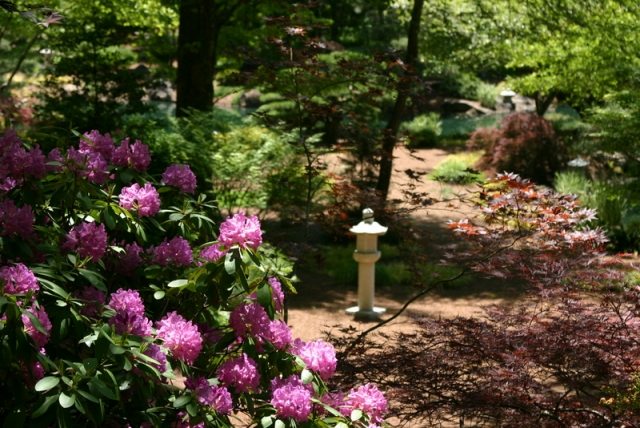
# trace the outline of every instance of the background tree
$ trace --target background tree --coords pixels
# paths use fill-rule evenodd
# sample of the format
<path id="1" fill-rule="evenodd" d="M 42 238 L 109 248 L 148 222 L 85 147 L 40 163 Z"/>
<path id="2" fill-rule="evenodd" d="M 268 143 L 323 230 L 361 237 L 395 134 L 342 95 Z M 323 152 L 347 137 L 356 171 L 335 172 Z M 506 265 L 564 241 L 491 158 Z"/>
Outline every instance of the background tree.
<path id="1" fill-rule="evenodd" d="M 388 193 L 391 177 L 393 161 L 393 152 L 397 142 L 398 131 L 402 120 L 405 107 L 411 85 L 411 77 L 415 75 L 418 64 L 418 48 L 421 18 L 424 0 L 414 0 L 407 35 L 408 35 L 406 52 L 404 60 L 404 64 L 401 68 L 407 73 L 400 77 L 398 82 L 396 100 L 382 137 L 382 143 L 379 174 L 376 189 L 379 191 L 382 198 L 386 199 Z"/>

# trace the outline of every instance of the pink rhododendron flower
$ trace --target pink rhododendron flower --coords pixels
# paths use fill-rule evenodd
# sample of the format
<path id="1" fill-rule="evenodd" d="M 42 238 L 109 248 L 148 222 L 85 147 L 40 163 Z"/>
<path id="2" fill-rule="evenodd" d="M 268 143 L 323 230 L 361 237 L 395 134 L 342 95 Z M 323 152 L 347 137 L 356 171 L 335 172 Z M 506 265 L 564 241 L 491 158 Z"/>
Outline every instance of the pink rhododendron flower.
<path id="1" fill-rule="evenodd" d="M 0 190 L 6 192 L 22 184 L 26 177 L 42 178 L 46 173 L 45 157 L 38 146 L 30 150 L 26 150 L 23 146 L 22 142 L 13 129 L 8 129 L 0 138 Z"/>
<path id="2" fill-rule="evenodd" d="M 258 372 L 257 365 L 254 360 L 249 357 L 245 354 L 236 358 L 227 360 L 218 367 L 217 372 L 218 377 L 221 382 L 233 388 L 239 393 L 257 391 L 260 383 L 260 373 Z"/>
<path id="3" fill-rule="evenodd" d="M 270 320 L 264 308 L 258 303 L 242 303 L 235 308 L 231 313 L 229 322 L 237 337 L 244 338 L 251 336 L 258 338 L 267 337 Z"/>
<path id="4" fill-rule="evenodd" d="M 112 158 L 114 150 L 115 149 L 113 140 L 109 134 L 102 134 L 96 130 L 92 130 L 92 131 L 84 133 L 79 143 L 79 151 L 83 153 L 99 153 L 106 162 L 110 162 Z"/>
<path id="5" fill-rule="evenodd" d="M 295 355 L 299 356 L 305 363 L 309 369 L 315 371 L 324 380 L 329 379 L 335 372 L 337 365 L 336 353 L 334 348 L 330 343 L 320 340 L 316 340 L 305 344 L 298 345 L 294 351 Z"/>
<path id="6" fill-rule="evenodd" d="M 97 184 L 103 184 L 109 177 L 108 163 L 99 152 L 83 152 L 72 147 L 67 150 L 67 156 L 69 168 L 81 177 L 86 178 L 89 182 Z"/>
<path id="7" fill-rule="evenodd" d="M 187 240 L 181 237 L 175 237 L 169 241 L 166 241 L 151 249 L 153 255 L 152 258 L 152 263 L 162 266 L 174 265 L 175 266 L 190 266 L 193 262 L 193 257 L 192 250 Z"/>
<path id="8" fill-rule="evenodd" d="M 128 187 L 123 188 L 119 196 L 119 205 L 124 208 L 129 210 L 136 211 L 140 217 L 147 217 L 155 215 L 160 209 L 161 202 L 159 194 L 153 185 L 147 182 L 142 188 L 137 182 Z"/>
<path id="9" fill-rule="evenodd" d="M 91 222 L 83 222 L 73 227 L 66 237 L 66 241 L 63 245 L 63 249 L 67 250 L 74 251 L 81 257 L 88 257 L 95 261 L 101 259 L 105 252 L 107 247 L 107 236 L 104 225 Z"/>
<path id="10" fill-rule="evenodd" d="M 152 358 L 158 362 L 156 366 L 160 372 L 165 372 L 167 369 L 167 358 L 165 353 L 162 348 L 158 345 L 151 343 L 144 353 L 144 354 Z"/>
<path id="11" fill-rule="evenodd" d="M 281 320 L 274 320 L 269 323 L 268 330 L 266 337 L 273 345 L 276 348 L 280 350 L 284 350 L 291 344 L 293 339 L 291 330 L 285 322 Z"/>
<path id="12" fill-rule="evenodd" d="M 229 414 L 233 408 L 232 397 L 228 390 L 224 387 L 214 385 L 210 385 L 208 381 L 203 377 L 186 379 L 185 386 L 194 392 L 197 397 L 198 402 L 203 405 L 208 406 L 220 414 Z"/>
<path id="13" fill-rule="evenodd" d="M 26 310 L 30 313 L 38 320 L 45 332 L 42 332 L 37 329 L 28 315 L 24 314 L 21 317 L 25 332 L 33 339 L 38 348 L 43 348 L 46 344 L 48 342 L 52 325 L 43 306 L 36 307 L 35 305 Z"/>
<path id="14" fill-rule="evenodd" d="M 353 409 L 358 409 L 369 415 L 371 422 L 378 424 L 382 422 L 383 418 L 387 411 L 388 405 L 387 401 L 381 391 L 373 384 L 366 384 L 351 390 L 347 397 L 347 404 Z"/>
<path id="15" fill-rule="evenodd" d="M 233 217 L 227 218 L 220 226 L 219 242 L 223 244 L 227 248 L 237 245 L 244 248 L 250 248 L 257 249 L 262 243 L 262 232 L 258 218 L 255 216 L 246 217 L 244 213 L 236 213 Z"/>
<path id="16" fill-rule="evenodd" d="M 284 306 L 284 293 L 282 289 L 282 285 L 278 279 L 274 277 L 269 277 L 268 282 L 272 291 L 272 300 L 276 311 L 281 311 Z"/>
<path id="17" fill-rule="evenodd" d="M 131 145 L 129 144 L 130 138 L 125 138 L 115 150 L 113 156 L 113 163 L 118 166 L 131 168 L 137 171 L 142 172 L 146 171 L 151 161 L 151 155 L 148 146 L 137 140 Z"/>
<path id="18" fill-rule="evenodd" d="M 353 409 L 346 401 L 346 397 L 344 393 L 340 392 L 330 392 L 321 397 L 321 401 L 325 404 L 338 411 L 343 415 L 348 417 Z"/>
<path id="19" fill-rule="evenodd" d="M 200 256 L 203 259 L 209 262 L 215 262 L 219 260 L 226 255 L 226 251 L 220 249 L 220 244 L 212 244 L 202 249 Z"/>
<path id="20" fill-rule="evenodd" d="M 37 293 L 40 288 L 36 278 L 32 271 L 28 267 L 21 263 L 18 263 L 12 266 L 5 266 L 0 269 L 0 285 L 4 285 L 2 292 L 5 294 L 18 294 Z"/>
<path id="21" fill-rule="evenodd" d="M 34 222 L 34 215 L 31 206 L 25 205 L 19 209 L 12 200 L 8 199 L 0 202 L 0 236 L 8 236 L 15 235 L 28 240 L 33 234 L 34 230 L 33 226 Z"/>
<path id="22" fill-rule="evenodd" d="M 144 316 L 144 304 L 139 293 L 135 290 L 126 290 L 121 288 L 111 295 L 109 305 L 116 312 L 115 316 L 110 319 L 110 324 L 113 325 L 117 333 L 122 334 L 131 334 L 139 336 L 150 336 L 152 332 L 152 326 L 151 321 Z"/>
<path id="23" fill-rule="evenodd" d="M 271 403 L 276 410 L 278 416 L 284 418 L 291 418 L 298 422 L 303 422 L 307 420 L 312 410 L 312 392 L 295 377 L 291 377 L 273 388 Z"/>
<path id="24" fill-rule="evenodd" d="M 54 148 L 48 153 L 46 161 L 46 170 L 49 172 L 58 172 L 62 171 L 64 162 L 64 157 L 63 157 L 59 148 Z"/>
<path id="25" fill-rule="evenodd" d="M 162 175 L 162 183 L 171 186 L 178 188 L 181 192 L 188 193 L 194 193 L 197 184 L 195 175 L 188 165 L 173 164 L 168 167 L 167 168 Z"/>
<path id="26" fill-rule="evenodd" d="M 109 306 L 116 312 L 126 312 L 138 315 L 144 315 L 145 307 L 142 299 L 138 291 L 120 288 L 110 296 Z"/>
<path id="27" fill-rule="evenodd" d="M 161 320 L 157 324 L 157 337 L 163 340 L 165 347 L 169 349 L 174 357 L 190 364 L 196 360 L 203 346 L 203 339 L 196 325 L 181 316 L 174 311 L 169 313 Z"/>
<path id="28" fill-rule="evenodd" d="M 136 268 L 142 264 L 142 259 L 141 255 L 143 251 L 143 248 L 135 242 L 124 244 L 124 252 L 116 255 L 117 262 L 114 267 L 117 272 L 124 275 L 130 275 L 134 272 Z"/>

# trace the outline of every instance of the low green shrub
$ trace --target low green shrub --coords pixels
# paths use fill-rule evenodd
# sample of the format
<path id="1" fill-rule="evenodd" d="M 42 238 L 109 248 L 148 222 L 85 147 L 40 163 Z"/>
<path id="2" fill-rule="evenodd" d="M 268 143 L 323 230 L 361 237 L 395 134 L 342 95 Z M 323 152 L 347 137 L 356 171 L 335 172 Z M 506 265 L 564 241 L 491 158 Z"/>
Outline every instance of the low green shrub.
<path id="1" fill-rule="evenodd" d="M 480 158 L 481 154 L 478 152 L 472 152 L 462 154 L 450 155 L 435 168 L 429 175 L 430 179 L 446 183 L 457 184 L 461 184 L 480 183 L 484 181 L 484 175 L 473 168 Z"/>
<path id="2" fill-rule="evenodd" d="M 630 181 L 623 183 L 612 181 L 592 181 L 583 174 L 575 171 L 566 171 L 556 174 L 554 186 L 557 192 L 576 195 L 586 207 L 597 209 L 597 221 L 606 231 L 614 246 L 621 248 L 637 248 L 640 244 L 640 195 L 637 189 L 638 181 Z"/>
<path id="3" fill-rule="evenodd" d="M 411 121 L 403 123 L 401 129 L 408 137 L 408 146 L 414 148 L 434 147 L 438 144 L 438 139 L 442 131 L 442 125 L 440 117 L 437 113 L 430 113 L 418 116 L 417 116 Z"/>

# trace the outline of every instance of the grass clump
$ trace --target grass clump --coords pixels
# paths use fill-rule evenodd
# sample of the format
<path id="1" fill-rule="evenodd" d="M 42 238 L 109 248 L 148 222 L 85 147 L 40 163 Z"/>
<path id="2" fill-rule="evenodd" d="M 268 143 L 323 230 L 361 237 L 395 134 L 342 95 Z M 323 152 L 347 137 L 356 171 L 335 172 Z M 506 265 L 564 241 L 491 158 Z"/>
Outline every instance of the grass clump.
<path id="1" fill-rule="evenodd" d="M 442 162 L 429 174 L 429 178 L 436 181 L 453 184 L 465 184 L 480 183 L 486 179 L 483 174 L 474 169 L 474 165 L 477 163 L 481 156 L 480 152 L 468 152 L 449 156 Z"/>

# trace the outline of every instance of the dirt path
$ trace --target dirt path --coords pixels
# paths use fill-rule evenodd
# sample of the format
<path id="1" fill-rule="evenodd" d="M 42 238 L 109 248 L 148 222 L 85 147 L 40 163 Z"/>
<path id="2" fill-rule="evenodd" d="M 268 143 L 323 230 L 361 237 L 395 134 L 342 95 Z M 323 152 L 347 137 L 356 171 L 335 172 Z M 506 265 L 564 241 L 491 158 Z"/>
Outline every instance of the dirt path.
<path id="1" fill-rule="evenodd" d="M 468 194 L 472 189 L 459 186 L 444 186 L 425 177 L 447 156 L 447 152 L 437 149 L 425 149 L 411 152 L 402 146 L 395 151 L 394 172 L 390 189 L 390 198 L 402 198 L 401 189 L 412 181 L 405 171 L 410 170 L 412 175 L 421 175 L 416 191 L 429 193 L 433 199 L 451 198 L 448 202 L 427 206 L 412 213 L 413 227 L 406 232 L 423 241 L 426 254 L 434 254 L 434 259 L 451 245 L 455 245 L 456 239 L 446 227 L 447 220 L 474 216 L 477 212 L 471 206 L 461 202 L 454 196 Z M 324 273 L 305 269 L 303 264 L 299 273 L 301 281 L 298 287 L 299 294 L 289 298 L 289 322 L 296 336 L 306 340 L 322 337 L 322 333 L 336 334 L 342 328 L 351 326 L 360 331 L 369 328 L 374 323 L 356 321 L 344 312 L 346 308 L 357 304 L 357 285 L 341 286 Z M 412 328 L 411 317 L 416 315 L 433 317 L 478 316 L 482 314 L 482 308 L 488 305 L 512 302 L 517 298 L 519 293 L 517 289 L 490 281 L 478 280 L 461 289 L 446 290 L 428 295 L 413 303 L 405 313 L 384 328 L 386 333 Z M 387 308 L 386 318 L 398 311 L 402 305 L 416 291 L 403 287 L 377 286 L 375 305 Z"/>

